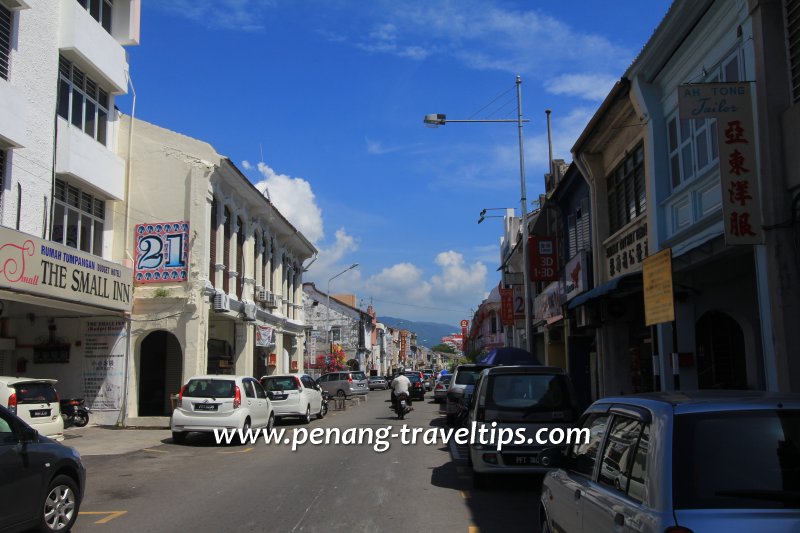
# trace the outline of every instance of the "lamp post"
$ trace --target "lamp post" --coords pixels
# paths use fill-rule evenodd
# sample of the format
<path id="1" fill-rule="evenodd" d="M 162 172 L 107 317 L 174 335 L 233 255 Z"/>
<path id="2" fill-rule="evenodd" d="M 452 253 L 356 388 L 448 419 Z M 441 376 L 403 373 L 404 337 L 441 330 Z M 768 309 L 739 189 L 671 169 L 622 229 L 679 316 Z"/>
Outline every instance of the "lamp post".
<path id="1" fill-rule="evenodd" d="M 524 304 L 526 349 L 533 354 L 533 344 L 530 314 L 530 284 L 528 268 L 528 235 L 526 186 L 524 162 L 523 133 L 523 122 L 530 122 L 522 117 L 521 88 L 521 77 L 516 75 L 517 107 L 517 119 L 469 119 L 461 120 L 447 119 L 445 114 L 426 114 L 423 121 L 428 127 L 436 127 L 450 122 L 457 123 L 473 122 L 482 123 L 499 123 L 504 122 L 517 123 L 518 129 L 519 157 L 521 197 L 521 216 L 523 231 L 522 251 L 523 255 L 523 263 L 522 267 L 525 299 Z"/>
<path id="2" fill-rule="evenodd" d="M 326 319 L 326 328 L 327 332 L 326 339 L 328 344 L 329 354 L 331 351 L 331 336 L 330 313 L 330 285 L 332 280 L 355 268 L 359 266 L 359 263 L 355 263 L 350 266 L 332 277 L 328 279 L 327 286 L 327 290 Z"/>

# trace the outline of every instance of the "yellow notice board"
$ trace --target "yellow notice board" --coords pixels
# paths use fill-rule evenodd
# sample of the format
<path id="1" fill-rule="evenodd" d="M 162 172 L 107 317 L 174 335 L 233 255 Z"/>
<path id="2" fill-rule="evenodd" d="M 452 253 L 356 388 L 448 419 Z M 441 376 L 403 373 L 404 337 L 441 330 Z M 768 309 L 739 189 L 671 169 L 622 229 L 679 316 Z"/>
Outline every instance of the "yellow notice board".
<path id="1" fill-rule="evenodd" d="M 669 248 L 643 259 L 643 281 L 645 316 L 646 326 L 675 321 L 672 275 L 672 264 L 671 249 Z"/>

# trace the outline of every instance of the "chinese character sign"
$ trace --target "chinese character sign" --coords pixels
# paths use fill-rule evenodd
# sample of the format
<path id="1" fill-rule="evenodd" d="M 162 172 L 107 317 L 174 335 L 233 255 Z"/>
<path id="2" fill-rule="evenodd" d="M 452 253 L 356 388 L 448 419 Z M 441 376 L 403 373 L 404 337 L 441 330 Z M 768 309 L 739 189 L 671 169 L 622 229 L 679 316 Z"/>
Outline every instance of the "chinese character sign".
<path id="1" fill-rule="evenodd" d="M 87 320 L 82 323 L 84 351 L 83 378 L 83 396 L 86 400 L 87 407 L 96 410 L 118 410 L 121 406 L 124 377 L 125 346 L 126 330 L 125 322 L 121 320 Z"/>
<path id="2" fill-rule="evenodd" d="M 135 283 L 182 282 L 187 281 L 188 269 L 189 229 L 189 222 L 179 222 L 140 224 L 135 227 L 136 240 Z"/>
<path id="3" fill-rule="evenodd" d="M 557 259 L 557 247 L 555 237 L 534 236 L 530 236 L 528 240 L 528 248 L 530 271 L 530 279 L 533 281 L 557 281 L 559 278 Z"/>
<path id="4" fill-rule="evenodd" d="M 499 289 L 501 300 L 501 319 L 503 325 L 514 325 L 515 316 L 514 309 L 514 292 L 512 288 L 501 288 Z"/>
<path id="5" fill-rule="evenodd" d="M 694 119 L 717 118 L 717 139 L 721 180 L 721 190 L 726 244 L 763 244 L 763 234 L 756 155 L 757 136 L 755 131 L 752 108 L 751 83 L 712 83 L 679 86 L 679 105 L 682 119 Z"/>

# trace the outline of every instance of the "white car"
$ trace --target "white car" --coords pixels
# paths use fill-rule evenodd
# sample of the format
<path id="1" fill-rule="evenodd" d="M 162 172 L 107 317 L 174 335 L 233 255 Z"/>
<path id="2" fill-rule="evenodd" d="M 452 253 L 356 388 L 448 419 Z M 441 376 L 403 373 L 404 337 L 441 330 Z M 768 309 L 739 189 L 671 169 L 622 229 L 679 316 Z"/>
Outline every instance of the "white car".
<path id="1" fill-rule="evenodd" d="M 261 428 L 272 429 L 275 419 L 272 405 L 260 383 L 255 378 L 244 376 L 222 375 L 202 375 L 193 377 L 182 387 L 177 407 L 173 412 L 171 422 L 172 438 L 174 443 L 182 443 L 189 432 L 211 432 L 215 429 L 241 429 L 245 431 L 250 428 Z"/>
<path id="2" fill-rule="evenodd" d="M 0 376 L 0 404 L 8 409 L 43 435 L 51 439 L 60 441 L 64 441 L 64 424 L 61 416 L 59 398 L 55 386 L 58 380 L 20 377 L 14 377 Z"/>
<path id="3" fill-rule="evenodd" d="M 320 388 L 310 376 L 303 374 L 279 374 L 263 376 L 260 380 L 274 408 L 275 416 L 279 418 L 288 417 L 299 417 L 305 424 L 310 423 L 313 414 L 320 419 L 325 416 Z"/>

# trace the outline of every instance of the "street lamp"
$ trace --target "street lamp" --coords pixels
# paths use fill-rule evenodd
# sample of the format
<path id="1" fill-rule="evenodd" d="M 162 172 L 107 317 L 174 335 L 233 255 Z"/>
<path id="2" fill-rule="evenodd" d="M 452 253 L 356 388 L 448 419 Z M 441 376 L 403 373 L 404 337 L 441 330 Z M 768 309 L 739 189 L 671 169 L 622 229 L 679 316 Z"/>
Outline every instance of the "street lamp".
<path id="1" fill-rule="evenodd" d="M 526 347 L 529 352 L 533 354 L 533 344 L 530 315 L 530 285 L 528 269 L 528 241 L 527 206 L 523 140 L 523 122 L 530 122 L 522 117 L 521 90 L 521 77 L 516 75 L 517 105 L 517 119 L 473 119 L 461 120 L 447 119 L 445 114 L 426 114 L 423 121 L 427 127 L 436 127 L 451 122 L 455 123 L 464 122 L 490 123 L 513 122 L 518 124 L 519 161 L 521 194 L 521 211 L 523 231 L 522 249 L 523 253 L 523 276 L 525 300 L 524 304 Z"/>
<path id="2" fill-rule="evenodd" d="M 508 210 L 513 208 L 484 208 L 480 213 L 480 217 L 477 223 L 479 224 L 483 222 L 487 218 L 506 218 L 506 215 L 487 215 L 487 211 L 492 210 Z"/>
<path id="3" fill-rule="evenodd" d="M 355 268 L 359 266 L 359 263 L 355 263 L 350 266 L 332 277 L 328 279 L 327 286 L 327 293 L 326 316 L 326 325 L 327 333 L 326 337 L 329 351 L 331 351 L 331 337 L 330 314 L 330 285 L 332 280 Z"/>

